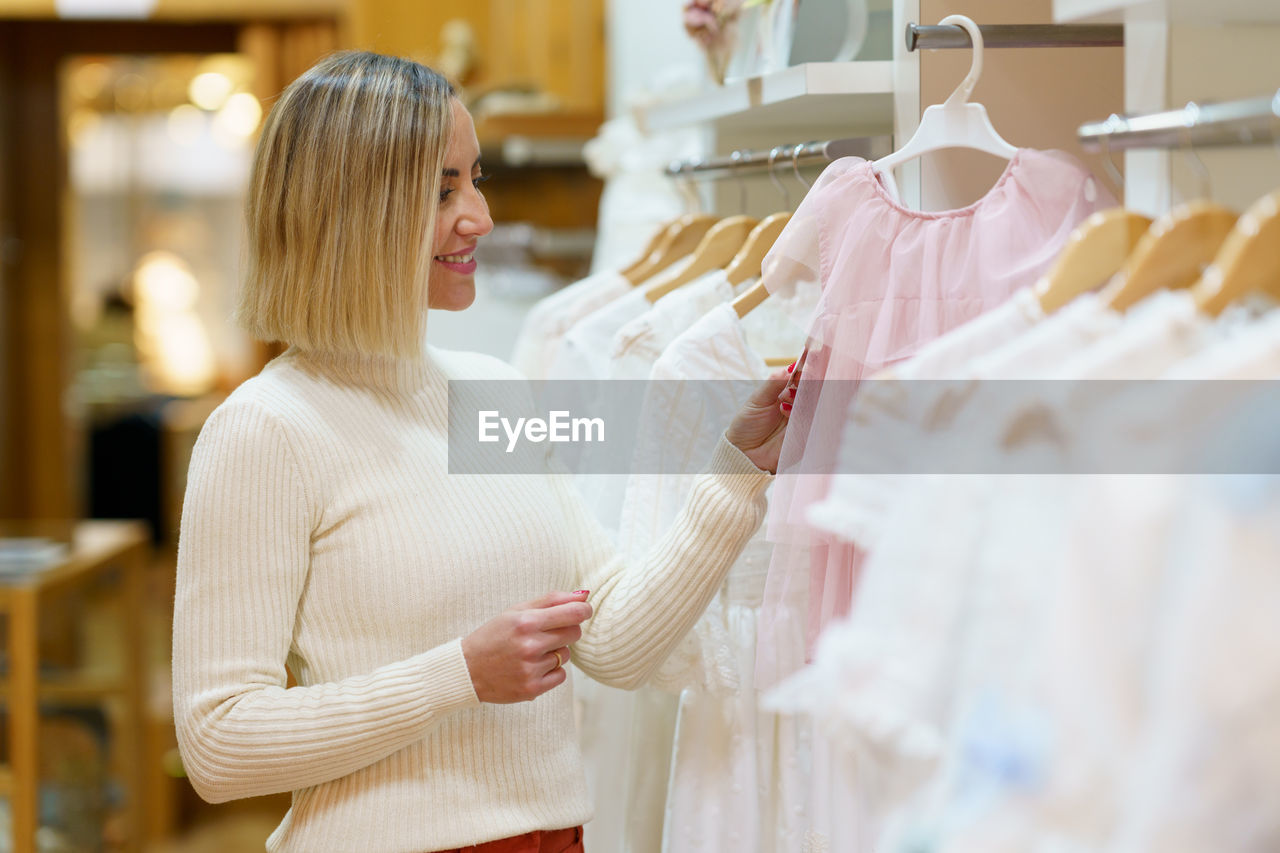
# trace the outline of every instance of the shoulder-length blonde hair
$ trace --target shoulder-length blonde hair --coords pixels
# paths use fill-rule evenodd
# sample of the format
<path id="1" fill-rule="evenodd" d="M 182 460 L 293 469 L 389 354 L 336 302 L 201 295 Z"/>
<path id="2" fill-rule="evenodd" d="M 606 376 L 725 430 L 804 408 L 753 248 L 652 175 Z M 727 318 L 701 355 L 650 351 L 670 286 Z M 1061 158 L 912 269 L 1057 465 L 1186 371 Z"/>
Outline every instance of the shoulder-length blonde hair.
<path id="1" fill-rule="evenodd" d="M 248 264 L 237 312 L 238 322 L 255 337 L 320 352 L 417 356 L 422 350 L 427 302 L 427 283 L 441 173 L 452 125 L 452 87 L 443 76 L 414 61 L 354 50 L 331 55 L 314 66 L 287 87 L 270 112 L 257 145 L 247 202 Z"/>

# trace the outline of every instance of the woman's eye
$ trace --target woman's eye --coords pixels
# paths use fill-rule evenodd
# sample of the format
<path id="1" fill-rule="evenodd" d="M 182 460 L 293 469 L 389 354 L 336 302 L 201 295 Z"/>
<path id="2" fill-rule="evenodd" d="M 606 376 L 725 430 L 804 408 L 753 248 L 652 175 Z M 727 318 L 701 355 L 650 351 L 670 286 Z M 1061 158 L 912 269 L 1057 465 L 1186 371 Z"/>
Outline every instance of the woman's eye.
<path id="1" fill-rule="evenodd" d="M 490 175 L 480 175 L 472 180 L 473 185 L 478 189 L 483 184 L 490 180 L 492 176 Z"/>
<path id="2" fill-rule="evenodd" d="M 439 196 L 439 201 L 443 203 L 454 190 L 450 188 L 448 189 L 441 189 Z"/>

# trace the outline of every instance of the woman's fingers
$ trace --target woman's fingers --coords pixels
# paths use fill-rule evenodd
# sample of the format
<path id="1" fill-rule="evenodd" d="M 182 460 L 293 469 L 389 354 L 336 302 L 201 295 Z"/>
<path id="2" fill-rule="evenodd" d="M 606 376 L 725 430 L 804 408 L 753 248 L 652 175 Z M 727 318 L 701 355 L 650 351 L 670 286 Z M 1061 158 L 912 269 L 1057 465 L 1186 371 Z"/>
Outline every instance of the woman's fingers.
<path id="1" fill-rule="evenodd" d="M 584 601 L 573 601 L 529 613 L 537 614 L 538 631 L 547 632 L 569 627 L 575 627 L 591 617 L 594 609 Z"/>
<path id="2" fill-rule="evenodd" d="M 506 611 L 483 625 L 463 639 L 463 650 L 477 695 L 482 701 L 502 703 L 528 701 L 564 682 L 563 664 L 569 661 L 570 646 L 582 637 L 581 623 L 592 616 L 592 607 L 586 603 L 587 590 L 572 593 L 554 592 Z"/>
<path id="3" fill-rule="evenodd" d="M 571 660 L 571 652 L 569 648 L 563 646 L 552 650 L 545 655 L 546 672 L 549 673 L 556 669 L 561 668 Z"/>
<path id="4" fill-rule="evenodd" d="M 580 626 L 575 625 L 567 627 L 544 632 L 544 636 L 548 643 L 548 648 L 565 647 L 571 646 L 580 640 L 582 635 L 582 630 Z"/>
<path id="5" fill-rule="evenodd" d="M 790 382 L 792 376 L 784 369 L 778 369 L 759 385 L 747 401 L 745 405 L 762 409 L 771 407 L 785 390 Z"/>
<path id="6" fill-rule="evenodd" d="M 535 610 L 544 609 L 571 602 L 580 602 L 585 601 L 589 591 L 584 589 L 571 592 L 559 591 L 550 592 L 534 600 L 519 604 L 510 609 L 517 610 Z"/>
<path id="7" fill-rule="evenodd" d="M 540 688 L 537 695 L 540 695 L 564 683 L 568 678 L 568 672 L 562 667 L 555 667 L 546 674 L 542 679 L 540 683 Z"/>

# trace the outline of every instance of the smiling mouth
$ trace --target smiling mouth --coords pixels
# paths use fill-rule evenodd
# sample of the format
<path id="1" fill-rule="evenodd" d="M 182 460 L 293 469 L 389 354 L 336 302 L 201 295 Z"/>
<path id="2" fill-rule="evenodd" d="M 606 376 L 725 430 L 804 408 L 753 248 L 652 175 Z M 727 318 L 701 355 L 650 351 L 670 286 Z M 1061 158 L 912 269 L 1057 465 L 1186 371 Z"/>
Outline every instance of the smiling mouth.
<path id="1" fill-rule="evenodd" d="M 471 263 L 474 259 L 474 254 L 464 254 L 462 255 L 447 255 L 435 256 L 435 260 L 451 264 L 463 265 Z"/>

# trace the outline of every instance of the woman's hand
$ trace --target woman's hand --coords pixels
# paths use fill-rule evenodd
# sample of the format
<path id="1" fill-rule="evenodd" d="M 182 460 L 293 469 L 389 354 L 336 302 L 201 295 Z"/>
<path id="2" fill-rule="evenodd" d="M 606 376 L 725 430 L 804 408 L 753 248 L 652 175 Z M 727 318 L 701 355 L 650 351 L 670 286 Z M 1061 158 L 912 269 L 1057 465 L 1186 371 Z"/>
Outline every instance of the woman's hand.
<path id="1" fill-rule="evenodd" d="M 462 648 L 477 696 L 482 702 L 511 703 L 531 700 L 564 682 L 567 677 L 562 665 L 569 660 L 571 645 L 582 637 L 580 624 L 592 615 L 592 607 L 586 603 L 587 590 L 572 593 L 556 592 L 509 609 L 463 638 Z"/>
<path id="2" fill-rule="evenodd" d="M 789 368 L 778 370 L 767 379 L 748 400 L 739 411 L 726 431 L 726 438 L 741 450 L 760 469 L 776 473 L 780 452 L 804 359 L 804 354 Z"/>

